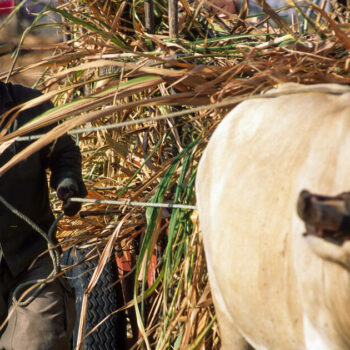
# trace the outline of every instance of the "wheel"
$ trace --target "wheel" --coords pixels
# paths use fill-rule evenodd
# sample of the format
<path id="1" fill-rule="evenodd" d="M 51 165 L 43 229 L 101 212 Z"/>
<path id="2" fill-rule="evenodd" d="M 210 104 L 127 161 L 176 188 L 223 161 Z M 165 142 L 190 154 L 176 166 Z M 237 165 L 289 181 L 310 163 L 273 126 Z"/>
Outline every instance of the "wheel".
<path id="1" fill-rule="evenodd" d="M 119 308 L 124 305 L 122 289 L 120 283 L 115 283 L 118 279 L 118 272 L 116 263 L 114 258 L 110 258 L 105 267 L 95 287 L 88 297 L 88 303 L 86 319 L 85 335 L 94 327 L 106 317 Z M 126 319 L 124 311 L 112 315 L 95 330 L 92 334 L 88 335 L 84 341 L 84 350 L 122 350 L 127 349 L 126 324 Z M 75 290 L 76 296 L 76 312 L 77 314 L 75 327 L 73 335 L 73 348 L 76 347 L 83 295 L 88 285 L 99 260 L 97 256 L 97 258 L 82 263 L 66 273 L 67 279 Z M 61 262 L 62 267 L 72 265 L 82 261 L 90 249 L 74 247 L 64 252 Z"/>

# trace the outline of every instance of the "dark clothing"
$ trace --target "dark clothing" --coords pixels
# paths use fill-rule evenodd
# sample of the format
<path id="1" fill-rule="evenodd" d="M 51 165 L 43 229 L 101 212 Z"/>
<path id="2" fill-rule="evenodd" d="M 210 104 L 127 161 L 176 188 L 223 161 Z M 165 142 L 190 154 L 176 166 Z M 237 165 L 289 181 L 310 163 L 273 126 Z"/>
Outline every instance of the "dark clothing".
<path id="1" fill-rule="evenodd" d="M 48 195 L 48 188 L 46 172 L 47 167 L 51 170 L 50 185 L 55 189 L 66 178 L 72 178 L 77 182 L 79 190 L 78 196 L 84 197 L 87 192 L 81 177 L 81 158 L 80 151 L 70 136 L 64 135 L 58 139 L 52 144 L 45 147 L 12 168 L 0 178 L 0 195 L 13 206 L 32 220 L 43 230 L 47 232 L 54 219 L 50 206 Z M 33 260 L 43 251 L 47 249 L 47 242 L 25 222 L 6 208 L 3 204 L 0 204 L 0 249 L 8 267 L 14 277 L 26 270 Z M 16 85 L 0 83 L 0 115 L 11 108 L 40 95 L 39 91 Z M 53 107 L 51 102 L 46 102 L 38 106 L 21 112 L 15 120 L 11 127 L 10 132 L 14 131 L 34 118 Z M 14 142 L 0 157 L 0 166 L 4 165 L 13 156 L 31 143 L 27 142 Z M 36 130 L 33 134 L 45 133 L 54 126 L 50 126 L 44 129 Z"/>
<path id="2" fill-rule="evenodd" d="M 0 349 L 13 350 L 67 350 L 71 348 L 70 341 L 73 332 L 75 319 L 75 300 L 74 293 L 65 280 L 61 277 L 49 283 L 29 305 L 12 307 L 8 323 L 5 329 L 0 332 Z M 5 263 L 0 270 L 0 323 L 2 323 L 6 317 L 8 312 L 8 300 L 12 297 L 13 289 L 23 282 L 46 278 L 52 272 L 52 264 L 49 257 L 47 255 L 39 259 L 29 271 L 25 271 L 14 278 Z M 25 288 L 16 295 L 17 299 L 19 298 L 26 288 Z"/>
<path id="3" fill-rule="evenodd" d="M 38 255 L 48 249 L 46 240 L 27 223 L 9 210 L 6 206 L 0 203 L 0 268 L 0 325 L 9 315 L 9 320 L 4 329 L 0 331 L 0 349 L 56 350 L 69 349 L 75 318 L 75 301 L 74 294 L 66 282 L 60 277 L 51 282 L 27 305 L 12 305 L 11 298 L 15 288 L 24 282 L 45 279 L 52 271 L 52 261 L 48 254 L 38 259 L 32 267 L 28 268 Z M 54 219 L 50 206 L 47 176 L 46 170 L 50 168 L 50 184 L 53 189 L 61 188 L 65 189 L 67 183 L 71 184 L 76 196 L 84 197 L 87 193 L 81 174 L 81 158 L 80 151 L 70 136 L 64 135 L 55 141 L 13 167 L 0 178 L 0 195 L 21 213 L 25 215 L 47 233 Z M 12 84 L 0 83 L 0 115 L 16 106 L 41 95 L 39 91 Z M 45 102 L 40 105 L 21 112 L 12 123 L 9 132 L 15 131 L 22 126 L 53 107 L 52 102 Z M 15 141 L 0 156 L 0 167 L 32 142 Z M 34 131 L 33 134 L 43 134 L 50 130 L 53 126 Z M 4 121 L 0 121 L 0 132 L 11 116 Z"/>

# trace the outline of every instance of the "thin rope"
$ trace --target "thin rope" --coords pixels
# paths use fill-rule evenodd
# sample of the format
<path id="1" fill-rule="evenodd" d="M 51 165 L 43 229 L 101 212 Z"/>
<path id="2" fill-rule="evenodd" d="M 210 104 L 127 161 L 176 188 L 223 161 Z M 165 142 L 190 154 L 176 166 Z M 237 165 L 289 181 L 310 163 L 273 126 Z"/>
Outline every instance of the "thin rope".
<path id="1" fill-rule="evenodd" d="M 189 109 L 184 110 L 161 115 L 150 118 L 145 118 L 134 120 L 117 123 L 115 123 L 108 125 L 104 125 L 95 127 L 87 128 L 76 129 L 66 132 L 71 135 L 84 133 L 89 132 L 104 130 L 116 129 L 124 127 L 143 123 L 147 123 L 167 119 L 174 118 L 188 114 L 193 113 L 212 108 L 217 108 L 224 107 L 233 103 L 231 100 L 211 105 L 207 105 Z M 40 134 L 34 135 L 17 137 L 15 141 L 28 141 L 38 139 L 46 134 Z M 105 108 L 111 107 L 110 105 Z"/>
<path id="2" fill-rule="evenodd" d="M 117 205 L 121 206 L 124 205 L 128 206 L 147 207 L 165 208 L 178 209 L 193 210 L 197 209 L 197 207 L 192 205 L 176 204 L 168 203 L 161 203 L 139 202 L 131 201 L 129 200 L 125 201 L 103 200 L 93 199 L 79 198 L 73 197 L 68 200 L 68 201 L 84 203 L 95 203 L 100 204 Z"/>
<path id="3" fill-rule="evenodd" d="M 0 195 L 0 202 L 8 209 L 14 214 L 27 223 L 34 230 L 40 234 L 46 241 L 48 246 L 49 252 L 53 265 L 53 270 L 46 279 L 39 279 L 35 280 L 27 281 L 18 285 L 13 292 L 12 296 L 12 300 L 14 304 L 18 304 L 19 306 L 24 307 L 30 304 L 39 294 L 46 285 L 53 280 L 53 277 L 59 272 L 60 268 L 60 262 L 59 253 L 55 246 L 53 241 L 55 230 L 57 226 L 58 221 L 63 217 L 64 213 L 60 213 L 51 226 L 47 235 L 35 222 L 34 222 L 28 217 L 22 213 L 17 209 L 9 203 Z M 40 284 L 33 294 L 24 301 L 18 303 L 16 296 L 18 292 L 28 286 L 40 283 Z"/>

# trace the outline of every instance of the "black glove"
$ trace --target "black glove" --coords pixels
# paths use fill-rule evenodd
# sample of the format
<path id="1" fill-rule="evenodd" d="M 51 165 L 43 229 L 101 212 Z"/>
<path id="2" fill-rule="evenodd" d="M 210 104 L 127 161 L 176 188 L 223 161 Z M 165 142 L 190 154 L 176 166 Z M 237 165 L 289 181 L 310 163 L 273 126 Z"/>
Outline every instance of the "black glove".
<path id="1" fill-rule="evenodd" d="M 65 178 L 65 179 L 61 181 L 57 188 L 57 195 L 59 199 L 63 202 L 62 205 L 62 210 L 64 211 L 65 215 L 72 216 L 76 215 L 79 211 L 81 208 L 81 203 L 77 202 L 69 202 L 68 199 L 72 197 L 77 197 L 79 194 L 79 190 L 78 185 L 75 180 L 74 180 L 70 178 Z"/>

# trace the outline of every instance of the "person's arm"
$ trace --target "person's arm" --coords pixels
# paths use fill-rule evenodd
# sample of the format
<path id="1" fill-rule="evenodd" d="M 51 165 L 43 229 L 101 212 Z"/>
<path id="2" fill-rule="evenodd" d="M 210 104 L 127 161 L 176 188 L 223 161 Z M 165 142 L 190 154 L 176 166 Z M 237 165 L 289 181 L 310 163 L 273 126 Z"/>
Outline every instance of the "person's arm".
<path id="1" fill-rule="evenodd" d="M 51 173 L 50 183 L 52 188 L 56 189 L 58 198 L 64 202 L 62 208 L 66 215 L 73 216 L 81 209 L 81 203 L 73 202 L 68 202 L 68 199 L 72 197 L 84 197 L 88 194 L 84 183 L 82 179 L 81 168 L 81 156 L 79 148 L 69 135 L 63 135 L 62 137 L 58 138 L 50 148 L 50 151 L 48 155 L 48 163 Z"/>
<path id="2" fill-rule="evenodd" d="M 41 151 L 41 156 L 44 162 L 45 166 L 51 170 L 50 183 L 51 187 L 56 190 L 58 198 L 63 202 L 62 208 L 66 215 L 73 216 L 81 209 L 81 203 L 72 202 L 68 202 L 68 199 L 72 197 L 84 197 L 88 194 L 84 183 L 82 179 L 81 163 L 82 159 L 79 147 L 75 143 L 70 135 L 65 134 L 57 139 L 51 144 L 45 147 Z M 38 107 L 37 116 L 52 108 L 53 104 L 50 102 L 46 102 Z M 55 124 L 38 131 L 40 133 L 46 133 L 58 124 Z"/>
<path id="3" fill-rule="evenodd" d="M 50 168 L 51 172 L 50 186 L 56 190 L 59 199 L 63 201 L 62 208 L 67 215 L 75 215 L 80 209 L 81 203 L 71 203 L 67 201 L 70 197 L 84 197 L 88 194 L 82 179 L 81 166 L 81 156 L 79 147 L 75 144 L 73 140 L 69 135 L 65 134 L 49 145 L 40 150 L 40 156 L 43 168 Z M 14 104 L 20 104 L 34 98 L 43 95 L 40 91 L 19 85 L 13 85 L 10 83 L 6 85 L 6 90 L 13 100 Z M 46 101 L 37 106 L 31 108 L 20 113 L 19 119 L 20 126 L 25 124 L 32 120 L 36 117 L 53 108 L 52 101 Z M 37 130 L 33 134 L 45 134 L 58 124 L 57 123 Z"/>

